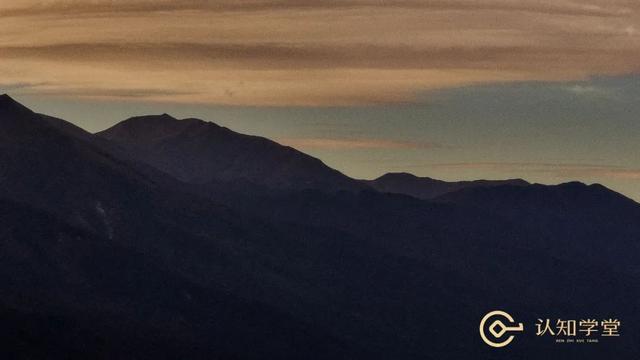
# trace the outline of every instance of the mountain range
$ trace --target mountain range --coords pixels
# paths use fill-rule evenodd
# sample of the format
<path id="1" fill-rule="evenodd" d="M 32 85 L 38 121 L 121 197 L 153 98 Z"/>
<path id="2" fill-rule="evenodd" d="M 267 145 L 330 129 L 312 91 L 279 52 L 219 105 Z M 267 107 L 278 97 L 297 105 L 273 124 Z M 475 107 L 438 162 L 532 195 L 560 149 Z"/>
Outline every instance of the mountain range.
<path id="1" fill-rule="evenodd" d="M 4 94 L 0 98 L 0 311 L 3 358 L 100 359 L 458 359 L 462 358 L 521 359 L 540 357 L 571 359 L 632 358 L 640 352 L 640 264 L 640 204 L 601 186 L 574 182 L 549 187 L 518 180 L 449 183 L 407 174 L 388 174 L 370 182 L 353 179 L 303 153 L 264 138 L 240 134 L 210 122 L 194 119 L 178 120 L 166 114 L 131 118 L 95 135 L 60 119 L 35 113 Z M 528 334 L 500 352 L 486 346 L 478 336 L 478 322 L 487 311 L 503 308 L 529 325 L 541 318 L 618 317 L 624 324 L 621 337 L 583 345 L 557 345 L 553 339 Z"/>
<path id="2" fill-rule="evenodd" d="M 370 186 L 379 191 L 383 192 L 404 194 L 423 199 L 433 199 L 449 193 L 468 188 L 491 187 L 503 185 L 520 186 L 531 185 L 524 180 L 520 179 L 498 180 L 480 180 L 470 181 L 448 182 L 427 177 L 418 177 L 412 174 L 406 173 L 388 173 L 374 180 L 363 181 Z"/>

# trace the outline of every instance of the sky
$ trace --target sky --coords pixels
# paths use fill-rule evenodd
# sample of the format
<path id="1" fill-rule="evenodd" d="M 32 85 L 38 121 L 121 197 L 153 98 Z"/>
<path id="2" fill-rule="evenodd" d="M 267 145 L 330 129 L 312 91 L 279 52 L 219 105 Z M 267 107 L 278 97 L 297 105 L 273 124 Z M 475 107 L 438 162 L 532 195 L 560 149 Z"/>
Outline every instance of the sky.
<path id="1" fill-rule="evenodd" d="M 7 93 L 37 111 L 66 118 L 89 131 L 102 130 L 130 116 L 166 112 L 179 117 L 200 117 L 245 133 L 265 136 L 309 153 L 350 176 L 369 179 L 390 171 L 401 171 L 448 180 L 484 178 L 524 178 L 533 182 L 554 183 L 569 181 L 598 182 L 640 201 L 640 30 L 640 2 L 633 0 L 552 1 L 536 0 L 348 0 L 340 1 L 282 0 L 159 0 L 15 0 L 0 2 L 0 92 Z"/>

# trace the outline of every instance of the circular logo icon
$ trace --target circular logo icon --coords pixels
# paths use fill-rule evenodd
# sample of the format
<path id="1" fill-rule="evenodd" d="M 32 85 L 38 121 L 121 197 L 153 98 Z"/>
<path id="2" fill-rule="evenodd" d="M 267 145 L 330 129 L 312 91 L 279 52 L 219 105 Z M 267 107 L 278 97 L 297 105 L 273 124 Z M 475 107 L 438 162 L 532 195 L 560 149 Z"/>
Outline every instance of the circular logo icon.
<path id="1" fill-rule="evenodd" d="M 479 329 L 482 340 L 489 346 L 498 348 L 506 346 L 512 342 L 515 336 L 509 334 L 513 332 L 523 332 L 523 323 L 516 323 L 513 317 L 509 314 L 500 310 L 496 310 L 490 312 L 484 316 L 480 323 Z"/>

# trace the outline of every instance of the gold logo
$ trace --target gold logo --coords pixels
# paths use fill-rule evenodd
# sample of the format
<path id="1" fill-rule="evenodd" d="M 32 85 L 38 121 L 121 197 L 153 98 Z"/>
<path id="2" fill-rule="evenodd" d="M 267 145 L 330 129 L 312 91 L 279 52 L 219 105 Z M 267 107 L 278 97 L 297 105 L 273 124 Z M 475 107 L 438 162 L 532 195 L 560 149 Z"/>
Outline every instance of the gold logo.
<path id="1" fill-rule="evenodd" d="M 514 338 L 514 335 L 505 336 L 511 332 L 523 332 L 523 323 L 516 323 L 513 317 L 504 311 L 496 310 L 497 311 L 492 311 L 485 315 L 481 321 L 479 327 L 480 335 L 483 341 L 490 346 L 498 348 L 506 346 L 512 342 Z M 496 341 L 490 339 L 485 332 L 487 330 Z M 491 318 L 496 318 L 490 323 L 487 327 L 487 323 Z M 509 325 L 505 324 L 506 321 Z"/>

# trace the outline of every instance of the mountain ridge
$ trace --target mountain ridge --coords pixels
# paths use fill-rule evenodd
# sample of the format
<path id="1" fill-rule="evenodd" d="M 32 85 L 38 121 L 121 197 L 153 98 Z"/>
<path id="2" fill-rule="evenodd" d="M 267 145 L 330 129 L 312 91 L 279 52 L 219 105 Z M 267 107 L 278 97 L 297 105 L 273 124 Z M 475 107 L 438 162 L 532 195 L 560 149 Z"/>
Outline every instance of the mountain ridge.
<path id="1" fill-rule="evenodd" d="M 379 191 L 392 193 L 396 193 L 408 195 L 427 200 L 436 198 L 447 193 L 454 192 L 466 188 L 500 186 L 500 185 L 523 186 L 531 185 L 530 183 L 522 179 L 492 180 L 483 180 L 461 181 L 449 182 L 428 177 L 420 177 L 404 172 L 398 173 L 387 173 L 373 180 L 364 180 L 364 182 Z"/>
<path id="2" fill-rule="evenodd" d="M 125 120 L 106 130 L 100 132 L 95 135 L 124 147 L 132 157 L 156 167 L 186 182 L 200 184 L 218 181 L 244 181 L 275 189 L 294 189 L 317 188 L 329 191 L 366 189 L 366 186 L 325 165 L 321 160 L 312 157 L 290 147 L 284 146 L 263 137 L 240 134 L 229 129 L 210 122 L 192 118 L 178 120 L 168 115 L 161 115 L 136 117 Z"/>
<path id="3" fill-rule="evenodd" d="M 0 348 L 0 356 L 13 351 L 11 358 L 97 358 L 288 359 L 390 359 L 507 358 L 518 352 L 531 357 L 601 359 L 603 355 L 629 359 L 640 351 L 637 335 L 627 326 L 621 338 L 592 347 L 547 347 L 520 335 L 506 354 L 493 352 L 478 339 L 477 321 L 490 309 L 500 306 L 527 323 L 541 316 L 613 316 L 627 322 L 640 317 L 639 255 L 640 251 L 640 205 L 599 185 L 582 184 L 469 187 L 429 200 L 371 189 L 327 191 L 333 187 L 282 186 L 277 192 L 263 184 L 247 192 L 248 182 L 237 180 L 195 184 L 179 180 L 118 143 L 81 131 L 57 119 L 31 113 L 0 119 L 0 131 L 11 135 L 0 139 L 0 273 L 0 315 L 8 345 Z M 196 122 L 185 125 L 163 115 L 155 115 L 170 128 L 150 135 L 148 152 L 157 152 L 152 160 L 174 159 L 173 150 L 199 158 L 199 164 L 211 166 L 211 153 L 198 152 L 219 134 L 224 140 L 228 133 Z M 34 126 L 11 132 L 11 125 L 23 121 Z M 238 172 L 242 165 L 255 166 L 255 162 L 240 162 L 233 169 Z M 217 145 L 231 145 L 232 154 L 238 143 L 220 141 Z M 206 171 L 218 171 L 215 163 Z"/>

